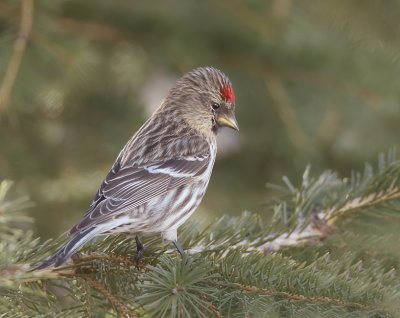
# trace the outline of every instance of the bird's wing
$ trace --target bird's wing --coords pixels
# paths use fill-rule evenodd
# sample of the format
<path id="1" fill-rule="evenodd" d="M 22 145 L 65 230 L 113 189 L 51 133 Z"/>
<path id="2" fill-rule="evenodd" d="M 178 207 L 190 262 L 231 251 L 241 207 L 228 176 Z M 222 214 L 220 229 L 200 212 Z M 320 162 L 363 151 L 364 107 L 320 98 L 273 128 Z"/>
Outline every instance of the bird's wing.
<path id="1" fill-rule="evenodd" d="M 116 162 L 99 189 L 93 201 L 83 219 L 71 229 L 70 234 L 74 234 L 85 229 L 94 223 L 101 222 L 113 216 L 133 209 L 181 185 L 190 183 L 199 178 L 206 170 L 210 162 L 210 154 L 208 146 L 200 154 L 194 155 L 189 155 L 179 158 L 173 158 L 155 163 L 136 165 L 121 167 L 119 161 Z"/>

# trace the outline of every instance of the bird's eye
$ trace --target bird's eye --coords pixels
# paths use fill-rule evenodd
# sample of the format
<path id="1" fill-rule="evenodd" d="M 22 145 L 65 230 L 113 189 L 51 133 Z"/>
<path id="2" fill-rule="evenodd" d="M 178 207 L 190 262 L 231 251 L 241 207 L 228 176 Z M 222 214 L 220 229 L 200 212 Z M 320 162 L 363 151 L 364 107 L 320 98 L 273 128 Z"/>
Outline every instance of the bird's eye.
<path id="1" fill-rule="evenodd" d="M 212 108 L 215 110 L 219 108 L 220 106 L 220 104 L 214 102 L 213 104 L 212 102 Z"/>

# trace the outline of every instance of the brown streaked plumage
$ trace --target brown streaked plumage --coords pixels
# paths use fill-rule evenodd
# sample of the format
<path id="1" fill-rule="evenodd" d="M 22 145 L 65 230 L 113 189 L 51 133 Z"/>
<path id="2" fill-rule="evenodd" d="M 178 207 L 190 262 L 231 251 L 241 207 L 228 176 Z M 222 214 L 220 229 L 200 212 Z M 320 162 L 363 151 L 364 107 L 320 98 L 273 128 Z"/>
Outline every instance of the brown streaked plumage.
<path id="1" fill-rule="evenodd" d="M 216 134 L 222 125 L 238 129 L 234 114 L 235 110 L 234 96 L 231 84 L 226 76 L 220 71 L 210 66 L 196 69 L 180 78 L 170 91 L 161 105 L 128 142 L 118 156 L 115 163 L 103 182 L 82 220 L 70 230 L 71 240 L 59 251 L 35 268 L 40 269 L 51 265 L 60 266 L 76 251 L 87 242 L 98 235 L 126 232 L 136 234 L 137 252 L 138 259 L 144 249 L 137 236 L 161 233 L 163 238 L 174 243 L 180 253 L 184 253 L 177 241 L 177 230 L 196 209 L 204 195 L 210 178 L 216 154 Z"/>

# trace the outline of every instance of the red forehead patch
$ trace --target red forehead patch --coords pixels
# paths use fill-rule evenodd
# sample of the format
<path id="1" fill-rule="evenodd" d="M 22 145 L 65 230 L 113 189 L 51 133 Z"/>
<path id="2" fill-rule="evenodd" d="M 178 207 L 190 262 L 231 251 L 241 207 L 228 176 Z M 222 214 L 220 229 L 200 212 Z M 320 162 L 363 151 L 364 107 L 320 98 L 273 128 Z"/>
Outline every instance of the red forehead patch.
<path id="1" fill-rule="evenodd" d="M 231 86 L 226 86 L 221 89 L 221 94 L 223 98 L 232 103 L 236 100 L 235 99 L 234 93 Z"/>

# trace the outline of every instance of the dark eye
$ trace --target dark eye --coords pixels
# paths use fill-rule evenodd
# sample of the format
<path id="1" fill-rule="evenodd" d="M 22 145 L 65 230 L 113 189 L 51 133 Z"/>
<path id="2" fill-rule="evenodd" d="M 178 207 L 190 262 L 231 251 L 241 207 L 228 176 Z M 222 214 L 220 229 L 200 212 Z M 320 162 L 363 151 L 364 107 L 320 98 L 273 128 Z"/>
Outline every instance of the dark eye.
<path id="1" fill-rule="evenodd" d="M 214 102 L 213 104 L 212 102 L 212 108 L 215 110 L 219 108 L 220 106 L 220 104 Z"/>

